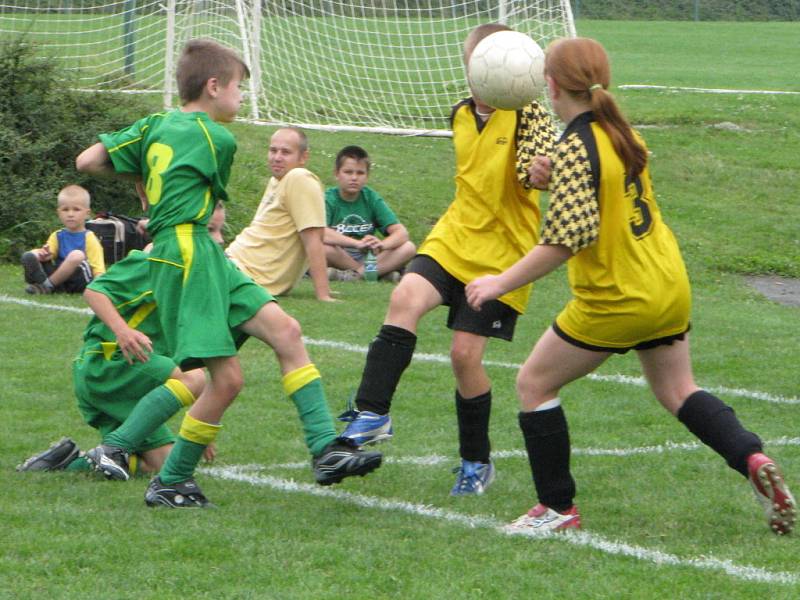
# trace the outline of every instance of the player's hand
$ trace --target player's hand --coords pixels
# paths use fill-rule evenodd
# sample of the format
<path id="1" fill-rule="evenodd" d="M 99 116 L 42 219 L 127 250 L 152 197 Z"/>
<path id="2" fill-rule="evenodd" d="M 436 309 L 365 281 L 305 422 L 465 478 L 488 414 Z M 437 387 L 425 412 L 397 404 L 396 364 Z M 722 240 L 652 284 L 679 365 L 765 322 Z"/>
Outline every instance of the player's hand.
<path id="1" fill-rule="evenodd" d="M 143 218 L 138 221 L 136 225 L 136 229 L 139 234 L 145 236 L 147 235 L 147 227 L 149 223 L 149 218 Z"/>
<path id="2" fill-rule="evenodd" d="M 366 235 L 362 240 L 363 246 L 370 250 L 374 253 L 379 253 L 382 249 L 382 243 L 380 239 L 375 236 L 371 235 Z"/>
<path id="3" fill-rule="evenodd" d="M 474 310 L 479 311 L 484 303 L 498 298 L 502 293 L 502 289 L 499 284 L 497 276 L 489 275 L 474 280 L 466 286 L 465 291 L 468 304 Z"/>
<path id="4" fill-rule="evenodd" d="M 47 262 L 52 260 L 52 253 L 49 247 L 50 246 L 46 244 L 41 248 L 36 251 L 37 257 L 40 262 Z"/>
<path id="5" fill-rule="evenodd" d="M 118 347 L 129 364 L 133 364 L 135 359 L 143 363 L 149 361 L 149 355 L 152 351 L 152 343 L 148 336 L 141 332 L 126 326 L 122 331 L 116 333 Z"/>
<path id="6" fill-rule="evenodd" d="M 536 155 L 528 169 L 528 180 L 532 187 L 542 190 L 547 190 L 549 185 L 551 170 L 551 162 L 548 157 L 541 155 Z"/>
<path id="7" fill-rule="evenodd" d="M 216 443 L 212 442 L 204 449 L 203 454 L 203 458 L 205 462 L 210 463 L 214 461 L 216 457 L 217 453 L 217 449 L 215 444 Z"/>

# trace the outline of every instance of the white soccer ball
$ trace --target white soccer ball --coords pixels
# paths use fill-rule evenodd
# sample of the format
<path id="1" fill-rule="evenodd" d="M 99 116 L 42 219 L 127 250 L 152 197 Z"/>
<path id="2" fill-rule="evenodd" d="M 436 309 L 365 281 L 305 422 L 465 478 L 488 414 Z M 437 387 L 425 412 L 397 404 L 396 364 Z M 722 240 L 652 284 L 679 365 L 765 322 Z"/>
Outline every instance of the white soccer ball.
<path id="1" fill-rule="evenodd" d="M 468 62 L 467 75 L 473 94 L 482 101 L 492 107 L 505 110 L 516 110 L 522 108 L 541 95 L 545 87 L 544 68 L 545 55 L 543 51 L 535 41 L 523 33 L 512 31 L 499 31 L 488 36 L 477 44 Z"/>

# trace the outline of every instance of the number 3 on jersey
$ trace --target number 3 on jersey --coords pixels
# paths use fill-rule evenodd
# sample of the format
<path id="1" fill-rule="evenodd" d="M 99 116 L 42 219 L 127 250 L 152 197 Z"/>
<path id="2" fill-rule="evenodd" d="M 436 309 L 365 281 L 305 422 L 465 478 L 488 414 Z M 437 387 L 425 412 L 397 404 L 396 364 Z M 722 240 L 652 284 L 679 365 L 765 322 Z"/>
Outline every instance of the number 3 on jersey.
<path id="1" fill-rule="evenodd" d="M 653 222 L 652 216 L 647 198 L 642 196 L 643 188 L 640 179 L 637 177 L 634 181 L 628 180 L 627 185 L 626 197 L 633 201 L 633 214 L 630 220 L 630 225 L 632 233 L 637 240 L 644 238 L 649 234 L 652 228 Z"/>
<path id="2" fill-rule="evenodd" d="M 160 201 L 163 189 L 163 183 L 162 174 L 166 171 L 173 159 L 173 150 L 169 145 L 158 143 L 153 143 L 148 149 L 146 156 L 146 160 L 149 172 L 145 188 L 148 202 L 151 206 L 156 204 Z"/>

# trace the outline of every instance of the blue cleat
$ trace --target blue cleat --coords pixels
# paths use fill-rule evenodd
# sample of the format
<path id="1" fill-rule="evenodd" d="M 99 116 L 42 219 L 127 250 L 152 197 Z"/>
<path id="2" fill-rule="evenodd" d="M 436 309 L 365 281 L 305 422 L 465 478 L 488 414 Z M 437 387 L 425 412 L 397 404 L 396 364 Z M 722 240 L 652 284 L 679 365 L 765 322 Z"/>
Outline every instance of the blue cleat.
<path id="1" fill-rule="evenodd" d="M 358 411 L 352 410 L 339 417 L 342 421 L 349 421 L 348 425 L 340 437 L 350 440 L 354 444 L 358 446 L 366 445 L 391 438 L 393 434 L 392 421 L 390 415 L 379 415 L 370 411 Z"/>
<path id="2" fill-rule="evenodd" d="M 495 477 L 495 469 L 492 462 L 486 463 L 474 462 L 462 459 L 462 465 L 454 470 L 457 475 L 456 481 L 450 493 L 451 496 L 479 495 L 483 493 L 493 481 Z"/>

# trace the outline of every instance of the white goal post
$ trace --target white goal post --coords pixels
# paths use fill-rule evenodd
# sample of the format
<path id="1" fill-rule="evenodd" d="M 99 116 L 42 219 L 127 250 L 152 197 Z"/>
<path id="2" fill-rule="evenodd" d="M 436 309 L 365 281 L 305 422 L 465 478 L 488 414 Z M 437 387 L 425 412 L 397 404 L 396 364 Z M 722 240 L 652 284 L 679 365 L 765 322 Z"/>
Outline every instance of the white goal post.
<path id="1" fill-rule="evenodd" d="M 61 62 L 79 88 L 162 94 L 165 107 L 175 106 L 174 64 L 185 41 L 195 37 L 210 37 L 237 49 L 252 70 L 247 97 L 247 114 L 252 120 L 338 129 L 355 127 L 388 132 L 421 133 L 446 131 L 451 104 L 468 95 L 461 56 L 462 44 L 467 33 L 479 23 L 501 22 L 530 35 L 543 47 L 554 38 L 575 35 L 569 0 L 0 0 L 0 42 L 22 38 L 38 45 L 42 52 Z"/>

